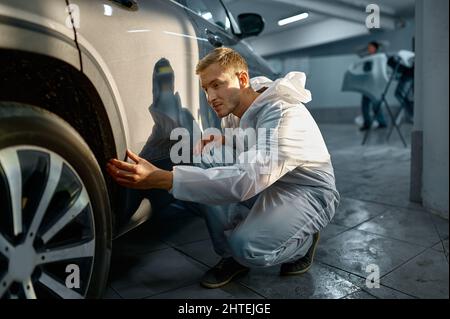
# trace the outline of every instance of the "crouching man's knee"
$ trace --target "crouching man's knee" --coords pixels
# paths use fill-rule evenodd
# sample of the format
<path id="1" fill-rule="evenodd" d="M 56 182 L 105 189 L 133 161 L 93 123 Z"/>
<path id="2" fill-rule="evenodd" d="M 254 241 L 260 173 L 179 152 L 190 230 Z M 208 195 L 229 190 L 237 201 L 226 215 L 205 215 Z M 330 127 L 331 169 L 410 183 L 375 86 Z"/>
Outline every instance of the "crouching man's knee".
<path id="1" fill-rule="evenodd" d="M 265 267 L 272 266 L 271 260 L 273 259 L 271 255 L 264 251 L 260 245 L 255 244 L 255 240 L 244 234 L 236 233 L 229 237 L 229 246 L 234 259 L 244 266 L 252 268 L 259 267 Z"/>

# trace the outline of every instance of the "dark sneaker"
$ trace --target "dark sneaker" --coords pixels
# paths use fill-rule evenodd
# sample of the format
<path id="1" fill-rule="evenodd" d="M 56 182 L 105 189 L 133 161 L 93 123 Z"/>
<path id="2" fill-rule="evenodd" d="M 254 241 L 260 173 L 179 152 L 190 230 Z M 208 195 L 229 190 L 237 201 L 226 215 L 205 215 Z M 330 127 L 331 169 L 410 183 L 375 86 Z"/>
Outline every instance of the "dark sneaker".
<path id="1" fill-rule="evenodd" d="M 320 237 L 319 233 L 315 233 L 313 236 L 313 242 L 311 246 L 305 256 L 293 262 L 281 264 L 280 275 L 284 276 L 287 275 L 295 275 L 302 274 L 308 271 L 312 265 L 315 253 L 316 248 Z"/>
<path id="2" fill-rule="evenodd" d="M 212 268 L 206 272 L 201 281 L 201 285 L 207 288 L 218 288 L 227 284 L 236 276 L 243 273 L 248 272 L 249 268 L 242 265 L 237 262 L 231 257 L 227 258 L 224 258 L 216 265 Z"/>
<path id="3" fill-rule="evenodd" d="M 376 128 L 378 129 L 382 129 L 387 128 L 387 125 L 385 124 L 378 124 L 380 125 Z"/>

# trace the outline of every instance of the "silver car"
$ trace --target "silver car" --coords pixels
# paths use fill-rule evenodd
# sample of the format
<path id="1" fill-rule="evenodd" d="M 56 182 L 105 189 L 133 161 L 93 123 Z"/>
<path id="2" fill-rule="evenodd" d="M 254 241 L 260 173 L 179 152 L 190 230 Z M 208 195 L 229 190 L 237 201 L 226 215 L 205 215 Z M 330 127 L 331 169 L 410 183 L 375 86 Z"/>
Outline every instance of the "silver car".
<path id="1" fill-rule="evenodd" d="M 0 298 L 86 298 L 101 297 L 108 276 L 112 239 L 137 226 L 170 202 L 171 198 L 167 193 L 133 191 L 119 187 L 105 173 L 104 167 L 108 159 L 118 157 L 123 159 L 128 148 L 162 167 L 170 167 L 169 150 L 173 143 L 168 136 L 174 127 L 217 127 L 220 121 L 208 106 L 195 72 L 196 62 L 215 47 L 228 46 L 238 51 L 248 60 L 251 76 L 263 75 L 274 78 L 271 68 L 241 39 L 259 34 L 264 26 L 263 18 L 254 14 L 243 14 L 235 20 L 220 0 L 68 0 L 0 0 Z"/>

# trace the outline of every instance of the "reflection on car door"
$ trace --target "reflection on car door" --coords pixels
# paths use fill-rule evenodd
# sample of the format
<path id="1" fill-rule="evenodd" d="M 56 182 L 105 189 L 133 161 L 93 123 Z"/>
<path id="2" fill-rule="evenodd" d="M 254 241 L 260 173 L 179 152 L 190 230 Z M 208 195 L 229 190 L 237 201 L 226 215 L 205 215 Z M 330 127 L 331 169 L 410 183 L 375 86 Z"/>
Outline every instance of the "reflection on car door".
<path id="1" fill-rule="evenodd" d="M 149 108 L 157 102 L 159 111 L 164 110 L 162 102 L 179 104 L 168 106 L 168 113 L 173 113 L 175 107 L 183 107 L 196 119 L 199 115 L 196 109 L 198 102 L 198 84 L 195 73 L 195 64 L 199 57 L 199 50 L 193 25 L 186 15 L 185 10 L 172 1 L 157 0 L 137 2 L 138 7 L 131 10 L 119 4 L 124 1 L 74 0 L 70 2 L 79 7 L 80 25 L 78 32 L 78 41 L 86 58 L 84 62 L 84 72 L 94 78 L 93 68 L 101 68 L 121 108 L 123 128 L 127 137 L 127 146 L 136 152 L 141 152 L 151 135 L 155 120 Z M 160 94 L 161 89 L 171 92 L 174 98 L 168 100 L 166 92 Z M 163 78 L 172 82 L 160 86 L 159 81 Z M 164 95 L 164 101 L 158 99 Z M 170 78 L 167 73 L 172 73 Z"/>

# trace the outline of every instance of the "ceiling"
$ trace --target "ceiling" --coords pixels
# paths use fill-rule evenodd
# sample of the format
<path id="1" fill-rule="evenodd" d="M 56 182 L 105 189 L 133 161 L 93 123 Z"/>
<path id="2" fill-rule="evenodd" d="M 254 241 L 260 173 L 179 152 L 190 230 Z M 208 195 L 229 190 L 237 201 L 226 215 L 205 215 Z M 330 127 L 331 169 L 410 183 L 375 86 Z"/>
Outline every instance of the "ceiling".
<path id="1" fill-rule="evenodd" d="M 374 0 L 222 0 L 235 17 L 242 13 L 258 13 L 265 19 L 265 28 L 261 35 L 247 39 L 261 55 L 272 55 L 278 52 L 297 50 L 356 37 L 370 33 L 365 24 L 368 14 L 365 9 Z M 380 10 L 382 31 L 388 32 L 400 28 L 403 20 L 414 19 L 415 0 L 376 0 Z M 283 26 L 277 24 L 280 19 L 292 16 L 304 12 L 309 12 L 309 18 Z"/>

